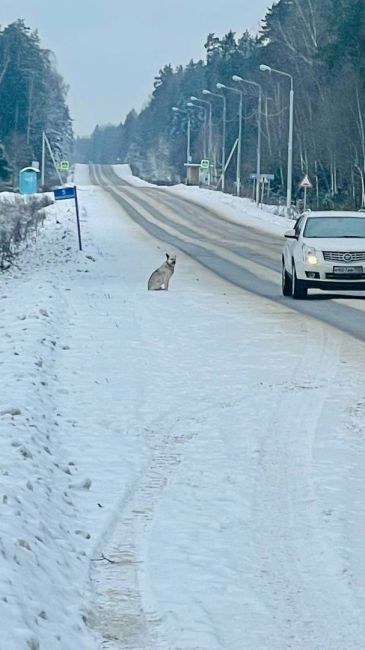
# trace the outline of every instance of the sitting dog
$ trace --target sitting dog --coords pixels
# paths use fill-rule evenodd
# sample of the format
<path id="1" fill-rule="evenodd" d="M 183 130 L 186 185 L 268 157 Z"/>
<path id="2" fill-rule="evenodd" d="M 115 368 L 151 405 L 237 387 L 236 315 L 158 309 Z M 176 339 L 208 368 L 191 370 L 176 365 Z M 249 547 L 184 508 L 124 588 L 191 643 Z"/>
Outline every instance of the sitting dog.
<path id="1" fill-rule="evenodd" d="M 166 252 L 166 261 L 157 269 L 153 272 L 149 279 L 148 284 L 148 290 L 168 290 L 169 284 L 170 279 L 173 274 L 175 269 L 176 259 L 175 255 L 170 255 Z"/>

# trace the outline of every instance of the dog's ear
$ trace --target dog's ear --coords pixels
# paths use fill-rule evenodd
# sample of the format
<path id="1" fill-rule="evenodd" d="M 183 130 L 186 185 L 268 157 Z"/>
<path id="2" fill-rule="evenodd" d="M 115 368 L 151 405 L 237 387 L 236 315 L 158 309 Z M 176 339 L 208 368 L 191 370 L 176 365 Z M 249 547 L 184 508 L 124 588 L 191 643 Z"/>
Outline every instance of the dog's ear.
<path id="1" fill-rule="evenodd" d="M 167 261 L 169 259 L 169 255 L 167 252 L 166 255 Z"/>

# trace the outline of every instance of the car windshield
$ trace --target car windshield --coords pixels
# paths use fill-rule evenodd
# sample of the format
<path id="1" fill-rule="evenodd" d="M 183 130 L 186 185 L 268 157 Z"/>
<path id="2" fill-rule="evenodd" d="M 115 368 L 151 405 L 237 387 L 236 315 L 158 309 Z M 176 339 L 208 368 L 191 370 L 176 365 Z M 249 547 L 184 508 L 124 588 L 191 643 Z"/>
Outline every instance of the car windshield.
<path id="1" fill-rule="evenodd" d="M 332 216 L 330 217 L 318 217 L 308 218 L 304 229 L 303 236 L 309 238 L 365 238 L 365 217 L 358 217 L 340 216 L 336 217 Z"/>

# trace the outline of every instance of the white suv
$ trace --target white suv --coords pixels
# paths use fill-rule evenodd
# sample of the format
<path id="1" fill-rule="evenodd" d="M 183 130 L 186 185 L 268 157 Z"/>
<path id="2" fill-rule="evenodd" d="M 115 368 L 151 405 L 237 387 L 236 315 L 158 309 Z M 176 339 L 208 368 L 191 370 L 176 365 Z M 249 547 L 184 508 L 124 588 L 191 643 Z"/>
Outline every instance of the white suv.
<path id="1" fill-rule="evenodd" d="M 301 215 L 296 222 L 294 229 L 285 233 L 286 241 L 284 245 L 282 256 L 282 292 L 284 296 L 291 296 L 298 299 L 306 297 L 308 288 L 315 288 L 329 290 L 365 290 L 365 212 L 333 211 L 309 211 Z"/>

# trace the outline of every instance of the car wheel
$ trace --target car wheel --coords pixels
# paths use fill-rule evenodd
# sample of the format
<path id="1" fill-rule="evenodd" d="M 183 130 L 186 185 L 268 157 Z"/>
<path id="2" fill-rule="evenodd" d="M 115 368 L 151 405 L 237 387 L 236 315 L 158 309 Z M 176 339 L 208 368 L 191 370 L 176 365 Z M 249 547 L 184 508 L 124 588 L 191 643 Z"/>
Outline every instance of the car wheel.
<path id="1" fill-rule="evenodd" d="M 292 288 L 291 294 L 293 298 L 298 299 L 303 299 L 307 297 L 307 293 L 308 289 L 307 288 L 304 284 L 303 281 L 297 279 L 296 271 L 294 263 L 293 264 L 292 285 L 291 290 Z"/>
<path id="2" fill-rule="evenodd" d="M 291 296 L 292 294 L 292 282 L 290 277 L 286 270 L 284 259 L 282 261 L 282 294 L 285 296 Z"/>

